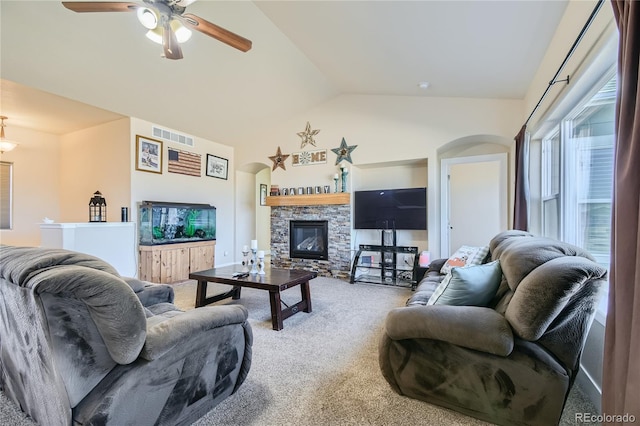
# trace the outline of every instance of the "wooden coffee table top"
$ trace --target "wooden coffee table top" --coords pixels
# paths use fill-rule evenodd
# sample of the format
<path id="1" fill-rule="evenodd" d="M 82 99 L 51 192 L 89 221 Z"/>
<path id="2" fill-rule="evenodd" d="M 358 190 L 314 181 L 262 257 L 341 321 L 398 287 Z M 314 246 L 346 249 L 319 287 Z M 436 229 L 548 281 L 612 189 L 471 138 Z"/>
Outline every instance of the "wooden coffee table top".
<path id="1" fill-rule="evenodd" d="M 246 277 L 239 278 L 233 277 L 233 273 L 242 271 L 242 265 L 233 265 L 224 267 L 214 268 L 189 274 L 189 279 L 219 283 L 230 285 L 269 290 L 284 290 L 292 286 L 298 285 L 317 277 L 317 272 L 312 271 L 274 268 L 266 267 L 264 275 L 256 274 L 250 274 Z"/>

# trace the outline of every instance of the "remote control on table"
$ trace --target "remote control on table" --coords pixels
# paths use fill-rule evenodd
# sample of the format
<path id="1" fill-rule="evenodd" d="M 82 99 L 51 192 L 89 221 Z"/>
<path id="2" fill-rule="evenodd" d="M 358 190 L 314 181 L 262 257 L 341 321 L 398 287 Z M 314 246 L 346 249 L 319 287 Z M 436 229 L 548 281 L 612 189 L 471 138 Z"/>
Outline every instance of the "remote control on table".
<path id="1" fill-rule="evenodd" d="M 250 274 L 248 273 L 236 272 L 232 274 L 232 277 L 237 278 L 243 278 L 248 276 Z"/>

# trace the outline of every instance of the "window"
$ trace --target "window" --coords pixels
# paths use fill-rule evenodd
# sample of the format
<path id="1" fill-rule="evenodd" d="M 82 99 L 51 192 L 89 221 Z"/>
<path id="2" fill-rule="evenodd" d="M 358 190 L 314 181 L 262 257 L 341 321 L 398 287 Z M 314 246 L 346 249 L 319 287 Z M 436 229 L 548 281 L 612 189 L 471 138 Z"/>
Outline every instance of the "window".
<path id="1" fill-rule="evenodd" d="M 611 208 L 612 202 L 614 145 L 614 123 L 616 84 L 616 78 L 610 76 L 607 80 L 588 96 L 569 114 L 542 139 L 542 168 L 541 172 L 542 220 L 544 235 L 574 244 L 588 250 L 599 263 L 608 268 L 610 260 Z"/>
<path id="2" fill-rule="evenodd" d="M 0 229 L 12 229 L 12 173 L 13 163 L 0 161 Z"/>
<path id="3" fill-rule="evenodd" d="M 544 227 L 543 231 L 544 235 L 556 239 L 560 239 L 561 235 L 560 226 L 561 226 L 560 181 L 560 134 L 558 128 L 556 127 L 550 137 L 546 138 L 542 141 L 542 150 L 543 166 L 546 170 L 542 175 L 542 204 L 544 223 Z"/>

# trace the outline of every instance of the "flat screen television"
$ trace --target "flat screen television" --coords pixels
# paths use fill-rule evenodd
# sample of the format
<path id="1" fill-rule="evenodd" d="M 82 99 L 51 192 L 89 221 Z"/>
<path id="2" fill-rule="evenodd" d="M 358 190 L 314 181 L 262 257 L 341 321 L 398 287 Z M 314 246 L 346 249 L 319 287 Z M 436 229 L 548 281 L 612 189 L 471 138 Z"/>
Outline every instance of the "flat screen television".
<path id="1" fill-rule="evenodd" d="M 393 189 L 358 191 L 354 191 L 354 229 L 387 229 L 408 230 L 427 230 L 427 201 L 426 188 L 405 188 L 403 189 Z"/>

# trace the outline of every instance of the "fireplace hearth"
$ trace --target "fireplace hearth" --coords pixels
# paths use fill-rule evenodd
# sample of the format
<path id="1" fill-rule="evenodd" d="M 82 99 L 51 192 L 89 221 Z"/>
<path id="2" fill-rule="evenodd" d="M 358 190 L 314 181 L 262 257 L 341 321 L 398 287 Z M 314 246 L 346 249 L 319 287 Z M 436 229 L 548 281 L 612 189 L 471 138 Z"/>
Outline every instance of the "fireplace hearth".
<path id="1" fill-rule="evenodd" d="M 318 221 L 310 220 L 290 220 L 290 226 L 289 239 L 290 243 L 289 252 L 290 259 L 305 259 L 328 260 L 328 222 L 325 220 Z"/>

